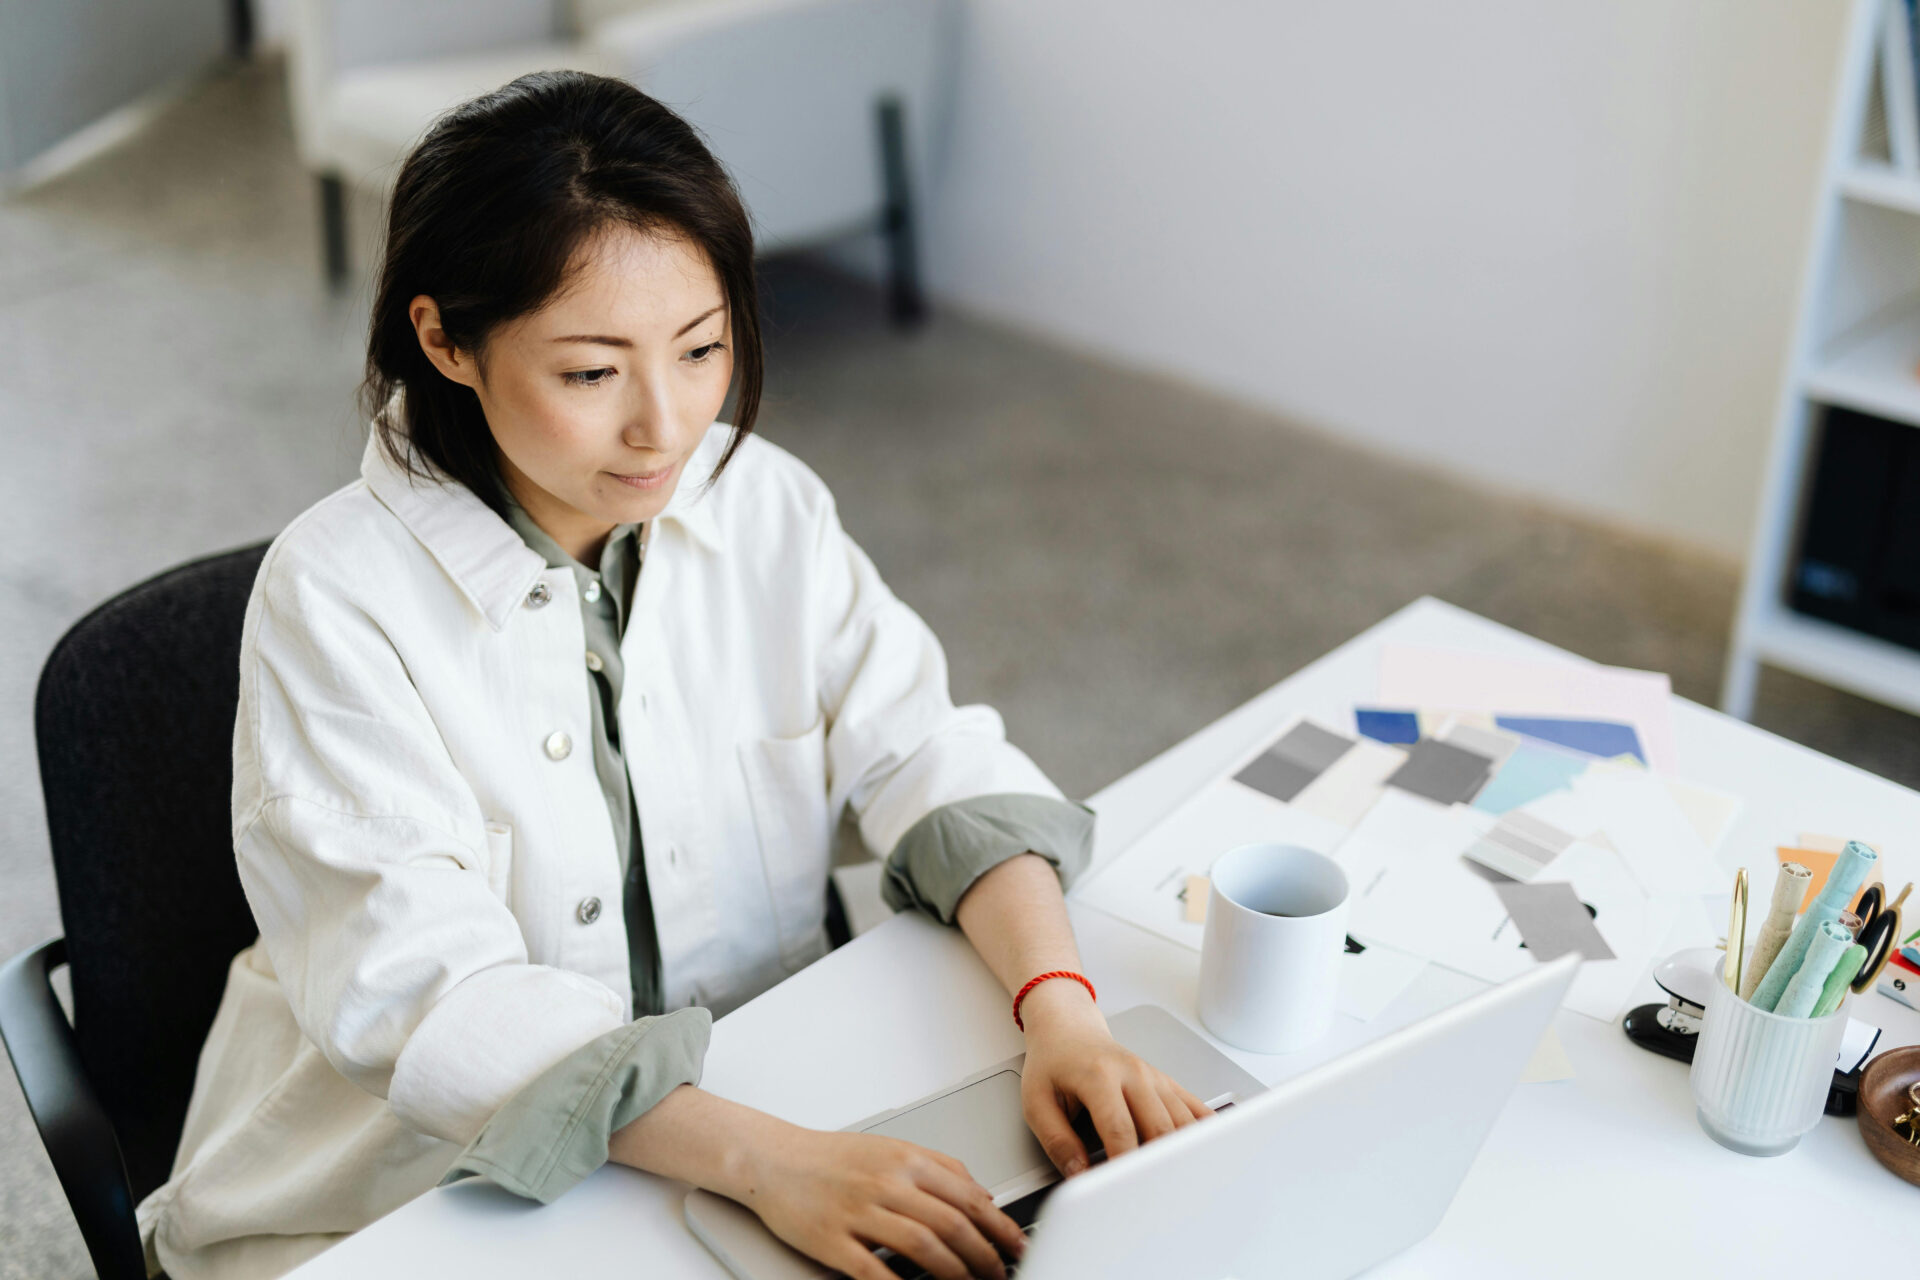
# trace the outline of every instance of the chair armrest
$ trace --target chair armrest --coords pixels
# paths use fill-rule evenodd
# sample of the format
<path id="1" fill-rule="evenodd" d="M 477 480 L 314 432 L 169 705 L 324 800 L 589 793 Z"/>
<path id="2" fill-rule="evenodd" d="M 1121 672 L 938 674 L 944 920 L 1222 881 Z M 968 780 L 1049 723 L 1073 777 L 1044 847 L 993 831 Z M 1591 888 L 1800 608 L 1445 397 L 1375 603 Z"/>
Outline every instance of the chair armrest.
<path id="1" fill-rule="evenodd" d="M 113 1128 L 84 1072 L 74 1035 L 50 982 L 51 971 L 66 963 L 64 938 L 56 938 L 14 956 L 0 967 L 0 1034 L 34 1120 L 96 1268 L 103 1280 L 145 1280 L 146 1269 L 129 1182 Z"/>

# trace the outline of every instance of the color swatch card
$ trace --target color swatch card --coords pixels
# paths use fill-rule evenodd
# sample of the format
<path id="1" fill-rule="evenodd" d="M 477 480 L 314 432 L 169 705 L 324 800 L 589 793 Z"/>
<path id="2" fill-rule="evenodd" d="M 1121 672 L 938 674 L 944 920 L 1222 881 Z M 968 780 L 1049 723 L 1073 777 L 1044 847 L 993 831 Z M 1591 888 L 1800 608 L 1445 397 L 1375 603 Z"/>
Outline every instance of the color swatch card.
<path id="1" fill-rule="evenodd" d="M 1594 759 L 1607 760 L 1630 757 L 1644 765 L 1647 761 L 1639 736 L 1631 725 L 1607 720 L 1499 715 L 1494 720 L 1498 727 L 1523 738 L 1557 747 Z"/>
<path id="2" fill-rule="evenodd" d="M 1289 802 L 1342 757 L 1354 744 L 1354 740 L 1302 719 L 1286 732 L 1269 748 L 1244 767 L 1235 777 L 1236 781 L 1283 802 Z"/>
<path id="3" fill-rule="evenodd" d="M 1491 777 L 1494 762 L 1487 757 L 1434 738 L 1420 740 L 1409 747 L 1406 762 L 1387 779 L 1387 784 L 1442 804 L 1461 803 L 1472 799 Z"/>

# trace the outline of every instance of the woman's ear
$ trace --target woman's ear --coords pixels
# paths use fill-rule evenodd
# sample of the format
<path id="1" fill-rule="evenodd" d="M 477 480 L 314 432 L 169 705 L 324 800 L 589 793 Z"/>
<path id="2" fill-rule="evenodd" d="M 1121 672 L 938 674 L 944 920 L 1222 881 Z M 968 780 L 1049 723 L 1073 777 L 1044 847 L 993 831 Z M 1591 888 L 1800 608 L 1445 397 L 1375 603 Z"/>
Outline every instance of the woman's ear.
<path id="1" fill-rule="evenodd" d="M 409 303 L 409 316 L 424 354 L 442 374 L 454 382 L 476 388 L 479 381 L 477 362 L 473 354 L 459 349 L 452 341 L 442 326 L 437 303 L 428 295 L 418 295 Z"/>

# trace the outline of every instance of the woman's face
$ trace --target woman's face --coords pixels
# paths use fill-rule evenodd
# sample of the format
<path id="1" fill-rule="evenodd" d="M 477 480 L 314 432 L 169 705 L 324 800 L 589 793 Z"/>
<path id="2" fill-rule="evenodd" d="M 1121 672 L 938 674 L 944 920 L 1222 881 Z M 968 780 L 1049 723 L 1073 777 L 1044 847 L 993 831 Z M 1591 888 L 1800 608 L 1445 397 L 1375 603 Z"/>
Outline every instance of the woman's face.
<path id="1" fill-rule="evenodd" d="M 448 346 L 432 298 L 415 297 L 410 310 L 424 349 L 444 374 L 475 389 L 497 447 L 502 475 L 516 502 L 569 553 L 590 564 L 614 524 L 651 520 L 671 499 L 687 461 L 721 410 L 732 376 L 732 342 L 724 289 L 702 250 L 685 237 L 611 225 L 584 244 L 569 282 L 545 308 L 495 329 L 480 360 Z"/>

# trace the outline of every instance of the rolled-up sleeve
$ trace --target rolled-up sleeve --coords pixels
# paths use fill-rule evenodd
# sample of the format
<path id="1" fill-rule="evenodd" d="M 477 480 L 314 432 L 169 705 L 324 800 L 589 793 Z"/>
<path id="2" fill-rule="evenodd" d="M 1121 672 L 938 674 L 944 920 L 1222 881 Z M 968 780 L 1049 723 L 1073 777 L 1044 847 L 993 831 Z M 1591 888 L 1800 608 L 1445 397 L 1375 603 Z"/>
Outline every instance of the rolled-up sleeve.
<path id="1" fill-rule="evenodd" d="M 442 1183 L 474 1175 L 483 1176 L 513 1193 L 546 1204 L 606 1163 L 611 1136 L 653 1107 L 681 1084 L 697 1084 L 712 1025 L 706 1009 L 689 1008 L 639 1020 L 598 1037 L 553 1065 L 504 1105 L 456 1161 Z"/>
<path id="2" fill-rule="evenodd" d="M 828 725 L 826 744 L 831 812 L 851 811 L 866 847 L 879 856 L 898 847 L 913 827 L 943 807 L 986 797 L 1017 796 L 1061 802 L 1061 793 L 1033 761 L 1007 740 L 1000 714 L 985 705 L 955 705 L 950 696 L 945 655 L 932 631 L 913 609 L 893 595 L 868 557 L 842 529 L 830 498 L 822 496 L 813 539 L 812 606 L 817 637 L 819 697 Z"/>
<path id="3" fill-rule="evenodd" d="M 995 794 L 947 804 L 928 812 L 905 833 L 886 860 L 881 896 L 895 911 L 913 907 L 944 923 L 952 923 L 959 900 L 982 875 L 1009 859 L 1031 851 L 1052 863 L 1064 888 L 1069 887 L 1091 860 L 1095 820 L 1092 809 L 1070 801 L 1037 794 Z"/>

